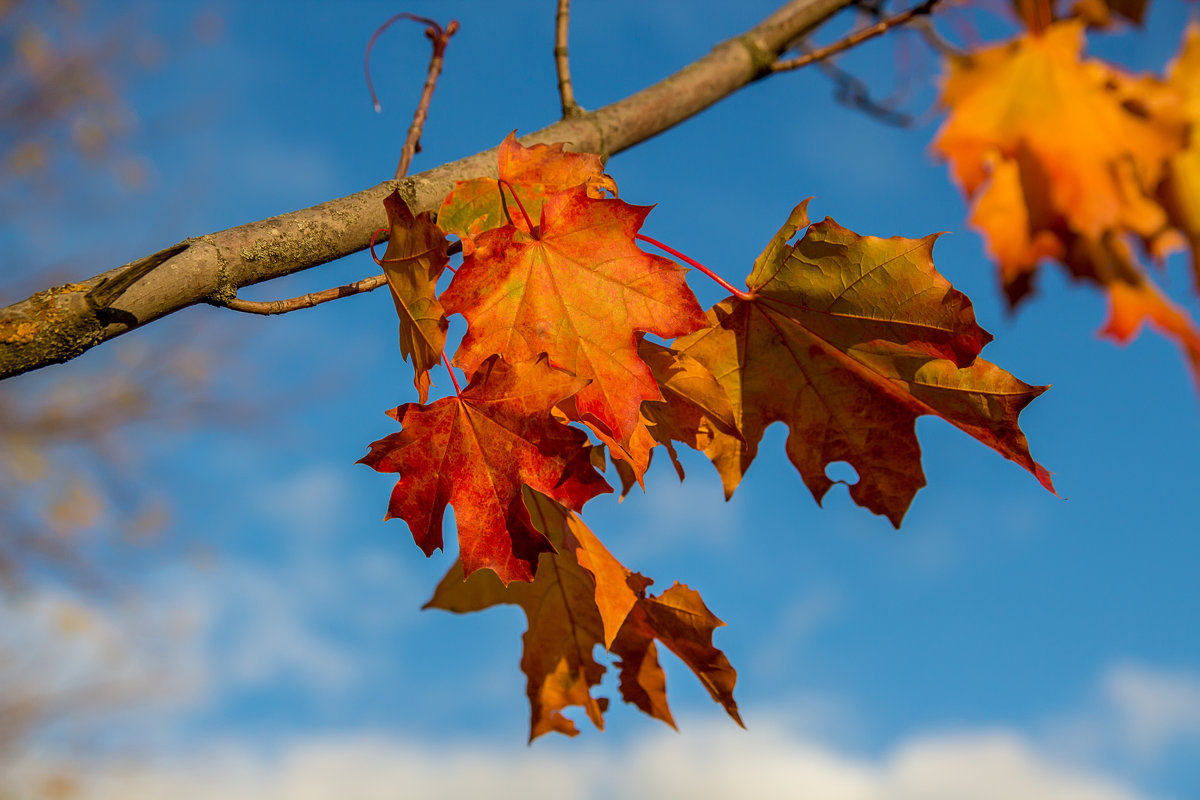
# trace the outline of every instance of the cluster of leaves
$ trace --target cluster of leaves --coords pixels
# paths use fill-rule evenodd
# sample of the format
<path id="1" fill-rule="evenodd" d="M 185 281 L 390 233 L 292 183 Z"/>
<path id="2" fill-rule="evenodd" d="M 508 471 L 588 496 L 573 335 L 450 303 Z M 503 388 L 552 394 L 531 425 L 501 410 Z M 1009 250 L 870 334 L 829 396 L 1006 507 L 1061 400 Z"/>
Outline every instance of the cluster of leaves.
<path id="1" fill-rule="evenodd" d="M 914 426 L 918 415 L 938 415 L 1029 470 L 1051 492 L 1050 474 L 1033 460 L 1016 418 L 1040 392 L 978 356 L 991 337 L 977 325 L 970 302 L 934 270 L 933 239 L 861 237 L 829 219 L 811 225 L 802 202 L 755 262 L 746 286 L 704 313 L 686 282 L 683 266 L 639 248 L 640 229 L 650 209 L 627 204 L 597 156 L 564 152 L 563 145 L 523 147 L 511 136 L 499 148 L 499 176 L 457 183 L 437 213 L 414 216 L 397 194 L 385 202 L 392 230 L 383 263 L 400 320 L 400 350 L 413 363 L 419 400 L 391 411 L 402 429 L 372 444 L 363 464 L 398 475 L 387 516 L 403 518 L 426 555 L 442 547 L 444 509 L 454 506 L 459 557 L 427 605 L 464 613 L 506 602 L 524 607 L 529 621 L 522 664 L 532 709 L 531 738 L 551 730 L 577 732 L 562 710 L 579 705 L 599 728 L 606 703 L 591 694 L 605 670 L 592 656 L 598 644 L 616 656 L 622 699 L 672 725 L 657 644 L 678 655 L 736 721 L 735 672 L 711 640 L 718 621 L 696 592 L 678 583 L 657 596 L 646 593 L 652 581 L 618 562 L 576 515 L 591 498 L 612 490 L 601 472 L 611 460 L 626 492 L 642 480 L 654 448 L 662 445 L 684 477 L 674 446 L 678 442 L 708 454 L 731 496 L 754 459 L 765 428 L 778 420 L 790 428 L 785 450 L 818 503 L 833 484 L 825 472 L 831 462 L 848 461 L 861 477 L 849 490 L 854 501 L 898 525 L 924 481 Z M 471 380 L 453 395 L 429 403 L 430 373 L 442 359 L 450 314 L 463 315 L 468 328 L 452 360 Z M 449 265 L 447 233 L 462 240 L 463 262 L 441 293 L 437 282 Z"/>
<path id="2" fill-rule="evenodd" d="M 1068 18 L 1042 25 L 1032 13 L 1027 19 L 1031 30 L 1010 41 L 950 61 L 942 98 L 949 114 L 934 143 L 934 150 L 948 161 L 953 175 L 973 205 L 969 222 L 985 236 L 1011 309 L 1033 291 L 1033 280 L 1042 260 L 1055 259 L 1076 278 L 1099 286 L 1108 294 L 1112 316 L 1101 332 L 1121 342 L 1131 339 L 1146 321 L 1180 345 L 1196 377 L 1200 381 L 1200 332 L 1189 314 L 1160 291 L 1135 253 L 1160 266 L 1169 252 L 1188 249 L 1197 287 L 1200 291 L 1200 26 L 1189 25 L 1179 54 L 1164 76 L 1132 75 L 1113 64 L 1084 57 L 1085 18 Z M 1091 2 L 1093 23 L 1104 4 Z"/>

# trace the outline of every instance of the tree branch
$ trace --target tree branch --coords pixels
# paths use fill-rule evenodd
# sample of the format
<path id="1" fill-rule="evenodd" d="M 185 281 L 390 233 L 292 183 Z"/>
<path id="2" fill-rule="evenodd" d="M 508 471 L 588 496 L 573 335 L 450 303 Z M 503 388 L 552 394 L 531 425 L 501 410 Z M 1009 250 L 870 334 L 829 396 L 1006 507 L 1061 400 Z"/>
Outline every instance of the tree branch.
<path id="1" fill-rule="evenodd" d="M 457 180 L 497 174 L 494 148 L 398 181 L 390 180 L 352 195 L 293 212 L 187 240 L 189 247 L 141 277 L 105 308 L 93 308 L 85 297 L 97 286 L 122 272 L 122 267 L 80 282 L 48 289 L 0 310 L 0 379 L 75 358 L 96 345 L 179 310 L 203 302 L 222 304 L 235 296 L 238 288 L 308 269 L 367 248 L 372 232 L 386 223 L 382 200 L 396 189 L 415 213 L 436 209 Z M 772 73 L 772 66 L 787 47 L 853 1 L 849 0 L 791 0 L 751 30 L 716 46 L 712 52 L 659 83 L 603 108 L 567 119 L 522 138 L 523 143 L 570 141 L 574 150 L 611 156 L 671 128 L 754 81 Z"/>

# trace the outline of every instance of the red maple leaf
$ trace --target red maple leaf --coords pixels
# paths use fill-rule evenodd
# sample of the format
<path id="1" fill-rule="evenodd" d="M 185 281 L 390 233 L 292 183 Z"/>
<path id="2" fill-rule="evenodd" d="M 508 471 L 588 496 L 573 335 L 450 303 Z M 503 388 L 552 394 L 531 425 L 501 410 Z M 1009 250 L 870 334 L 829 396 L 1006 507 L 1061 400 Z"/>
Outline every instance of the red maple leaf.
<path id="1" fill-rule="evenodd" d="M 551 406 L 579 390 L 587 382 L 551 367 L 545 357 L 512 365 L 495 355 L 482 363 L 460 396 L 444 398 L 428 406 L 409 402 L 389 413 L 401 423 L 402 430 L 372 444 L 370 452 L 360 461 L 381 472 L 396 472 L 401 475 L 394 488 L 386 518 L 400 517 L 407 522 L 416 542 L 428 556 L 443 546 L 442 525 L 446 505 L 454 505 L 461 559 L 468 574 L 485 567 L 494 570 L 503 582 L 532 579 L 540 552 L 553 552 L 553 546 L 531 523 L 520 495 L 525 484 L 577 511 L 592 497 L 612 490 L 591 464 L 586 435 L 555 420 L 550 413 Z"/>

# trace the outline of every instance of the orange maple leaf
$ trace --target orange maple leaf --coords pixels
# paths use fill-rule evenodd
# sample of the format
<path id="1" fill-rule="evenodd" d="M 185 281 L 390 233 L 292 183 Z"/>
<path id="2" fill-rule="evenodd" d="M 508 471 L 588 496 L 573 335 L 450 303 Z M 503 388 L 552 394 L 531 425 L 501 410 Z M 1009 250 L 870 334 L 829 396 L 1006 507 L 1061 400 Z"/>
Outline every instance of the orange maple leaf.
<path id="1" fill-rule="evenodd" d="M 556 549 L 543 554 L 533 583 L 512 583 L 506 587 L 486 570 L 464 578 L 462 564 L 451 566 L 426 606 L 467 614 L 503 603 L 521 606 L 529 622 L 521 662 L 531 706 L 531 740 L 550 731 L 576 736 L 577 726 L 561 712 L 569 706 L 581 706 L 595 726 L 603 730 L 603 714 L 609 702 L 592 696 L 591 689 L 599 684 L 606 669 L 594 659 L 595 647 L 604 644 L 619 658 L 621 697 L 646 713 L 675 727 L 666 698 L 666 678 L 657 658 L 657 641 L 679 656 L 736 722 L 742 724 L 732 694 L 737 676 L 724 654 L 712 645 L 713 630 L 723 624 L 705 605 L 697 592 L 677 583 L 656 598 L 644 592 L 652 581 L 626 569 L 570 510 L 538 493 L 526 490 L 523 496 L 530 518 Z"/>
<path id="2" fill-rule="evenodd" d="M 802 203 L 755 263 L 747 282 L 751 299 L 728 298 L 709 311 L 710 327 L 676 341 L 673 347 L 706 365 L 728 391 L 743 440 L 714 429 L 706 451 L 722 476 L 727 496 L 732 494 L 753 460 L 765 428 L 775 420 L 788 424 L 787 454 L 818 502 L 833 484 L 824 471 L 831 462 L 848 461 L 860 476 L 849 492 L 854 501 L 898 525 L 918 489 L 925 484 L 914 426 L 917 416 L 930 414 L 942 417 L 1033 473 L 1047 490 L 1054 491 L 1049 473 L 1032 459 L 1016 417 L 1045 388 L 1030 386 L 976 356 L 991 338 L 976 322 L 970 301 L 936 272 L 930 257 L 935 236 L 920 239 L 861 237 L 829 220 L 811 225 L 799 243 L 788 245 L 795 232 L 809 223 Z"/>
<path id="3" fill-rule="evenodd" d="M 535 218 L 540 215 L 542 205 L 548 196 L 578 186 L 585 186 L 590 197 L 600 198 L 606 190 L 616 196 L 617 188 L 612 178 L 603 172 L 603 161 L 600 156 L 587 153 L 566 153 L 563 143 L 534 145 L 528 148 L 521 145 L 512 132 L 500 145 L 497 153 L 499 181 L 487 177 L 458 182 L 443 202 L 438 213 L 438 222 L 444 231 L 460 236 L 464 243 L 464 254 L 468 256 L 473 249 L 473 239 L 483 232 L 509 223 L 516 212 L 506 197 L 502 183 L 518 198 L 526 213 Z"/>
<path id="4" fill-rule="evenodd" d="M 545 358 L 511 364 L 494 355 L 482 364 L 460 396 L 444 398 L 429 406 L 407 403 L 389 413 L 402 425 L 402 430 L 372 444 L 369 454 L 360 461 L 378 471 L 399 473 L 386 518 L 403 518 L 426 556 L 443 547 L 442 520 L 447 503 L 455 507 L 460 555 L 468 575 L 484 567 L 493 570 L 503 582 L 532 580 L 539 554 L 553 549 L 545 536 L 532 526 L 521 498 L 522 485 L 528 485 L 578 511 L 588 499 L 612 490 L 590 463 L 586 435 L 553 419 L 550 407 L 577 391 L 586 382 L 551 367 Z"/>
<path id="5" fill-rule="evenodd" d="M 637 355 L 636 333 L 645 332 L 669 338 L 690 332 L 704 326 L 704 315 L 685 280 L 685 270 L 672 261 L 642 252 L 634 238 L 650 209 L 613 199 L 601 200 L 590 197 L 584 187 L 578 186 L 545 198 L 539 225 L 530 231 L 523 220 L 484 232 L 476 238 L 476 245 L 441 298 L 447 313 L 460 313 L 468 320 L 468 330 L 453 361 L 470 375 L 482 361 L 497 352 L 518 361 L 546 352 L 552 365 L 589 381 L 573 399 L 581 417 L 627 448 L 640 422 L 639 411 L 642 401 L 662 398 L 651 371 Z"/>

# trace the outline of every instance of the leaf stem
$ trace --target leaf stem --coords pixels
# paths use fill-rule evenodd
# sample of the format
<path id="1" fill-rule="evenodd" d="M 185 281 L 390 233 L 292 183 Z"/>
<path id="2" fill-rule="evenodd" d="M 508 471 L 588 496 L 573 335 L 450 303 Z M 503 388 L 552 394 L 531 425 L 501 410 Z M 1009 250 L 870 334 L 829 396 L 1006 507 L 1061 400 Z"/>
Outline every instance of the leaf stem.
<path id="1" fill-rule="evenodd" d="M 381 266 L 385 263 L 403 261 L 406 259 L 393 259 L 379 258 L 375 252 L 375 246 L 377 237 L 380 232 L 389 232 L 389 228 L 381 227 L 373 231 L 369 246 L 370 254 L 375 263 Z M 462 251 L 462 242 L 459 240 L 450 243 L 446 251 L 448 255 L 453 255 Z M 446 264 L 445 268 L 456 274 L 456 269 Z"/>
<path id="2" fill-rule="evenodd" d="M 442 361 L 450 376 L 454 386 L 456 394 L 456 396 L 461 397 L 461 391 L 459 383 L 451 366 L 449 361 L 444 352 L 442 354 Z"/>
<path id="3" fill-rule="evenodd" d="M 534 227 L 531 220 L 513 186 L 503 179 L 498 179 L 498 183 L 501 188 L 501 192 L 503 197 L 503 187 L 507 186 L 517 204 L 520 211 L 526 222 L 530 235 L 534 235 Z"/>
<path id="4" fill-rule="evenodd" d="M 376 239 L 380 231 L 388 232 L 388 228 L 384 227 L 380 227 L 373 231 L 369 245 L 370 255 L 377 265 L 381 265 L 385 262 L 376 255 L 375 250 Z"/>
<path id="5" fill-rule="evenodd" d="M 650 237 L 640 234 L 635 234 L 635 238 L 646 242 L 684 261 L 691 266 L 699 270 L 735 296 L 743 300 L 752 300 L 753 296 L 735 287 L 707 267 L 682 253 Z"/>
<path id="6" fill-rule="evenodd" d="M 1046 27 L 1053 23 L 1053 12 L 1048 0 L 1017 0 L 1018 15 L 1025 24 L 1032 35 L 1036 37 L 1041 36 Z"/>
<path id="7" fill-rule="evenodd" d="M 433 20 L 408 13 L 401 12 L 391 17 L 376 29 L 370 37 L 364 52 L 364 72 L 367 85 L 375 111 L 379 112 L 383 109 L 374 89 L 370 71 L 370 55 L 379 36 L 395 22 L 404 19 L 424 24 L 439 34 L 444 33 L 440 24 Z"/>

